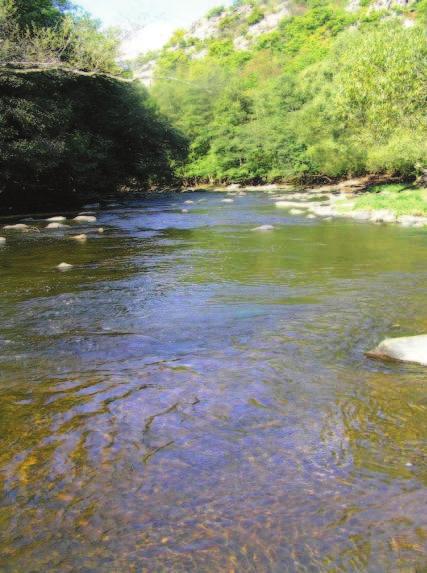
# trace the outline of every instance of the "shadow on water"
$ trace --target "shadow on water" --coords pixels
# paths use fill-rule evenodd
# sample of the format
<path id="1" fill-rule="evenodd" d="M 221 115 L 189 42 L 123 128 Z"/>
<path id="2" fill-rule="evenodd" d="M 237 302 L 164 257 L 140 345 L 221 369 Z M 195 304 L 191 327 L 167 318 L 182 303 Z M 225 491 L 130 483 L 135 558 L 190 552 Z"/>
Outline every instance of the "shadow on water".
<path id="1" fill-rule="evenodd" d="M 70 242 L 68 230 L 51 235 L 43 231 L 13 236 L 0 252 L 0 485 L 0 569 L 6 572 L 144 571 L 213 572 L 422 571 L 427 564 L 426 459 L 427 418 L 426 371 L 420 367 L 369 362 L 362 353 L 384 337 L 426 332 L 426 236 L 424 231 L 344 222 L 311 221 L 276 210 L 265 195 L 236 196 L 234 204 L 223 204 L 217 194 L 196 194 L 129 203 L 97 213 L 105 232 L 81 245 Z M 254 233 L 252 227 L 272 222 L 276 227 L 272 233 Z M 63 259 L 75 266 L 63 274 L 54 268 Z"/>

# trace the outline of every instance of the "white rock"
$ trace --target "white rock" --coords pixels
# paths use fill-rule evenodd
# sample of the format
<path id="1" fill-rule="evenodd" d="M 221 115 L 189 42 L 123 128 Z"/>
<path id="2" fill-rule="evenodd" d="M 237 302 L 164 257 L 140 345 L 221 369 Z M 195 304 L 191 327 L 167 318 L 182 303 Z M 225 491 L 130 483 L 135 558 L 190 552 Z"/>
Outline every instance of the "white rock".
<path id="1" fill-rule="evenodd" d="M 296 201 L 280 200 L 275 202 L 276 207 L 281 208 L 282 208 L 297 207 L 295 208 L 301 207 L 301 203 Z"/>
<path id="2" fill-rule="evenodd" d="M 350 213 L 351 218 L 353 218 L 355 220 L 365 221 L 371 219 L 371 213 L 368 211 L 354 211 Z"/>
<path id="3" fill-rule="evenodd" d="M 99 229 L 98 227 L 98 232 L 99 234 L 103 234 L 104 232 L 104 228 L 100 227 Z"/>
<path id="4" fill-rule="evenodd" d="M 234 203 L 234 199 L 228 198 L 224 198 L 226 199 L 222 199 L 221 202 L 226 203 Z"/>
<path id="5" fill-rule="evenodd" d="M 316 219 L 316 215 L 312 214 L 308 214 L 310 215 L 307 215 L 307 219 Z"/>
<path id="6" fill-rule="evenodd" d="M 0 237 L 0 245 L 2 245 L 6 244 L 6 238 L 2 237 Z"/>
<path id="7" fill-rule="evenodd" d="M 88 237 L 87 236 L 86 234 L 78 234 L 80 235 L 76 235 L 69 237 L 73 240 L 80 242 L 86 242 Z"/>
<path id="8" fill-rule="evenodd" d="M 310 211 L 316 215 L 321 216 L 329 217 L 337 215 L 336 214 L 336 212 L 334 208 L 330 206 L 315 206 L 310 208 Z"/>
<path id="9" fill-rule="evenodd" d="M 397 338 L 387 339 L 382 342 L 373 350 L 367 353 L 367 356 L 373 358 L 377 358 L 385 360 L 390 360 L 415 363 L 427 366 L 427 334 L 417 336 Z"/>
<path id="10" fill-rule="evenodd" d="M 53 223 L 49 223 L 46 227 L 46 229 L 59 229 L 68 228 L 69 226 L 61 223 L 51 222 Z"/>
<path id="11" fill-rule="evenodd" d="M 370 219 L 373 222 L 394 223 L 395 222 L 397 218 L 395 214 L 391 211 L 386 209 L 372 211 Z"/>
<path id="12" fill-rule="evenodd" d="M 188 213 L 189 212 L 188 209 L 183 209 L 182 208 L 181 213 Z"/>
<path id="13" fill-rule="evenodd" d="M 269 231 L 274 230 L 274 226 L 273 225 L 265 224 L 267 225 L 262 225 L 251 230 L 254 231 L 261 231 L 261 232 L 265 231 Z"/>
<path id="14" fill-rule="evenodd" d="M 300 209 L 298 209 L 294 208 L 290 210 L 290 214 L 295 215 L 300 215 L 304 213 L 304 211 Z"/>
<path id="15" fill-rule="evenodd" d="M 96 220 L 97 220 L 95 216 L 81 215 L 78 216 L 74 218 L 74 221 L 79 222 L 89 222 L 87 223 L 96 222 Z"/>
<path id="16" fill-rule="evenodd" d="M 192 200 L 187 200 L 183 203 L 186 204 L 194 204 L 194 201 Z"/>
<path id="17" fill-rule="evenodd" d="M 73 266 L 73 265 L 63 262 L 57 266 L 57 269 L 62 270 L 68 270 L 72 268 Z"/>
<path id="18" fill-rule="evenodd" d="M 26 231 L 29 229 L 28 225 L 21 223 L 20 224 L 10 225 L 5 225 L 3 228 L 6 230 Z"/>
<path id="19" fill-rule="evenodd" d="M 46 221 L 51 222 L 64 222 L 66 221 L 66 217 L 62 216 L 56 216 L 48 218 L 47 217 Z"/>
<path id="20" fill-rule="evenodd" d="M 424 223 L 427 222 L 427 219 L 426 219 L 422 217 L 411 215 L 401 215 L 403 216 L 399 216 L 397 220 L 400 225 L 405 226 L 412 226 L 420 222 Z"/>

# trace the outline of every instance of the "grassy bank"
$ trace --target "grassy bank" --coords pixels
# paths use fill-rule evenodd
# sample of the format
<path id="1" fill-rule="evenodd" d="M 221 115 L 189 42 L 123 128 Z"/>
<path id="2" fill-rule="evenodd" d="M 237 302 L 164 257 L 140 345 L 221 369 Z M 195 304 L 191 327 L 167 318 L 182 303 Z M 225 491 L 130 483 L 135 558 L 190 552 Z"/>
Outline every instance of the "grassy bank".
<path id="1" fill-rule="evenodd" d="M 409 215 L 418 216 L 427 216 L 427 189 L 423 189 L 398 183 L 389 184 L 376 185 L 369 188 L 353 200 L 351 209 L 343 205 L 342 210 L 365 211 L 389 210 L 397 216 Z"/>

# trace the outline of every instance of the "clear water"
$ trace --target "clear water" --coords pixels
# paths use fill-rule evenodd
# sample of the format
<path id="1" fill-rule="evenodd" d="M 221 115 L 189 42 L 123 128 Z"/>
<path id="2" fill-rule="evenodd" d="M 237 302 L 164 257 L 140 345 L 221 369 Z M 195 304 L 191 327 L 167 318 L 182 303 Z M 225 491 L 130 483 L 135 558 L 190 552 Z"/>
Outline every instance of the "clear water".
<path id="1" fill-rule="evenodd" d="M 41 222 L 31 222 L 37 229 L 25 234 L 8 233 L 8 244 L 0 249 L 0 569 L 2 573 L 29 572 L 183 572 L 421 572 L 427 570 L 427 370 L 419 366 L 370 362 L 363 354 L 384 337 L 427 333 L 427 231 L 344 221 L 315 222 L 275 208 L 270 195 L 254 194 L 236 198 L 233 204 L 223 204 L 215 193 L 164 196 L 148 201 L 135 201 L 99 211 L 97 225 L 105 227 L 104 235 L 92 234 L 86 244 L 76 244 L 67 237 L 72 231 L 45 231 Z M 252 232 L 255 226 L 273 223 L 273 232 Z M 54 269 L 63 260 L 75 266 L 66 273 Z"/>

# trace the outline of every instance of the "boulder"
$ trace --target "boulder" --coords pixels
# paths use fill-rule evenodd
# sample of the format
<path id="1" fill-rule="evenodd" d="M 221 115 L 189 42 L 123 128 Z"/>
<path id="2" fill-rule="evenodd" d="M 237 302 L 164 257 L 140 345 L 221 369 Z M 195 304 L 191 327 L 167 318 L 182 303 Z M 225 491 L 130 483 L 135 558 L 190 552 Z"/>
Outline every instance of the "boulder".
<path id="1" fill-rule="evenodd" d="M 387 339 L 382 342 L 374 349 L 366 354 L 370 358 L 392 361 L 415 363 L 427 366 L 427 334 L 417 336 Z"/>

